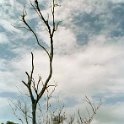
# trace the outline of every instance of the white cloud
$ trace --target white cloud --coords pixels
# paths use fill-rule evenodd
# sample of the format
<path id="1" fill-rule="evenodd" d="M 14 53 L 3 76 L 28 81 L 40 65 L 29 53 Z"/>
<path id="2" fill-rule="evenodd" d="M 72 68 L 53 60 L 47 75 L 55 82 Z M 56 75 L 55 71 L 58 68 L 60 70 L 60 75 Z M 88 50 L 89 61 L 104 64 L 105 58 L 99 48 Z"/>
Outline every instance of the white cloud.
<path id="1" fill-rule="evenodd" d="M 10 73 L 9 69 L 8 71 L 0 71 L 0 76 L 1 74 L 0 78 L 0 82 L 1 80 L 0 85 L 0 92 L 7 92 L 12 91 L 13 92 L 17 92 L 17 88 L 16 87 L 18 82 L 19 84 L 19 79 L 16 74 L 14 74 L 12 70 Z M 4 80 L 7 79 L 9 80 Z"/>
<path id="2" fill-rule="evenodd" d="M 2 109 L 2 108 L 8 105 L 8 99 L 4 98 L 0 98 L 0 104 L 1 102 L 0 107 L 1 111 Z"/>
<path id="3" fill-rule="evenodd" d="M 117 3 L 123 3 L 124 1 L 122 0 L 111 0 L 112 2 Z"/>
<path id="4" fill-rule="evenodd" d="M 113 105 L 106 105 L 102 106 L 96 118 L 96 122 L 95 120 L 93 124 L 100 124 L 98 123 L 104 124 L 108 123 L 113 124 L 118 124 L 116 123 L 120 124 L 123 123 L 123 117 L 122 113 L 124 112 L 123 105 L 124 103 L 120 103 L 114 104 L 113 102 Z"/>
<path id="5" fill-rule="evenodd" d="M 14 27 L 14 22 L 9 21 L 11 22 L 7 21 L 9 20 L 3 20 L 5 19 L 2 20 L 1 18 L 0 24 L 6 31 L 13 32 L 18 32 L 16 33 L 22 32 L 20 30 Z"/>
<path id="6" fill-rule="evenodd" d="M 68 96 L 72 94 L 72 90 L 75 95 L 77 92 L 80 97 L 80 94 L 85 92 L 88 90 L 89 93 L 91 89 L 95 91 L 97 87 L 99 89 L 95 92 L 100 92 L 102 88 L 103 91 L 104 89 L 105 91 L 106 87 L 113 86 L 113 84 L 118 84 L 119 86 L 119 82 L 114 81 L 116 77 L 120 78 L 120 71 L 121 71 L 120 68 L 123 68 L 124 65 L 123 64 L 119 64 L 121 60 L 122 62 L 123 60 L 123 51 L 120 46 L 112 45 L 101 45 L 93 44 L 88 46 L 84 49 L 80 49 L 80 53 L 79 51 L 71 55 L 59 56 L 55 56 L 55 60 L 56 62 L 54 63 L 55 67 L 55 76 L 60 84 L 61 90 L 65 92 L 69 95 Z M 113 83 L 111 81 L 113 76 Z M 124 72 L 121 72 L 123 75 Z M 121 85 L 123 83 L 121 82 L 120 82 Z M 105 90 L 104 88 L 105 86 Z"/>
<path id="7" fill-rule="evenodd" d="M 9 40 L 5 33 L 0 33 L 0 44 L 3 43 L 8 43 L 9 41 Z"/>
<path id="8" fill-rule="evenodd" d="M 54 44 L 55 52 L 60 52 L 60 51 L 64 53 L 71 53 L 72 51 L 73 50 L 74 50 L 77 45 L 75 36 L 72 31 L 64 27 L 60 27 L 58 31 L 55 33 L 54 40 Z"/>

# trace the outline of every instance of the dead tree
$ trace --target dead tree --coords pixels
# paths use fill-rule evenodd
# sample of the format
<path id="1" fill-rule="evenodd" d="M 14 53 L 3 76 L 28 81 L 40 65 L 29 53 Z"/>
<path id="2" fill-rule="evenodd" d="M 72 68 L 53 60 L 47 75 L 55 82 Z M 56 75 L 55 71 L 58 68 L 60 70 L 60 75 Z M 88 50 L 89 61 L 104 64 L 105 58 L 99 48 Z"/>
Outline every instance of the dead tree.
<path id="1" fill-rule="evenodd" d="M 86 96 L 85 95 L 85 99 L 84 99 L 86 103 L 88 106 L 87 108 L 86 106 L 86 112 L 87 116 L 84 116 L 83 114 L 83 118 L 80 112 L 80 110 L 78 110 L 78 115 L 79 119 L 78 120 L 78 124 L 91 124 L 92 120 L 93 122 L 94 117 L 97 113 L 97 112 L 99 109 L 102 103 L 100 99 L 100 102 L 96 105 L 97 104 L 93 105 L 95 104 Z"/>
<path id="2" fill-rule="evenodd" d="M 14 115 L 18 120 L 19 122 L 20 120 L 21 124 L 29 124 L 29 119 L 33 118 L 31 116 L 30 118 L 29 109 L 26 103 L 25 103 L 20 100 L 16 102 L 16 103 L 11 100 L 10 103 L 11 101 L 10 106 L 12 110 Z"/>
<path id="3" fill-rule="evenodd" d="M 31 25 L 30 25 L 26 19 L 27 13 L 25 9 L 24 9 L 22 14 L 21 17 L 21 21 L 22 21 L 24 25 L 23 28 L 24 28 L 31 32 L 35 38 L 36 41 L 39 46 L 40 47 L 41 47 L 48 57 L 49 63 L 49 70 L 48 75 L 45 81 L 43 82 L 41 78 L 41 76 L 39 76 L 38 82 L 35 81 L 33 77 L 34 71 L 34 56 L 32 52 L 31 53 L 31 66 L 32 64 L 31 68 L 31 72 L 26 72 L 27 78 L 29 80 L 25 81 L 22 81 L 22 82 L 26 87 L 28 89 L 29 95 L 31 101 L 32 109 L 32 124 L 37 124 L 37 117 L 36 113 L 37 109 L 37 106 L 40 100 L 44 94 L 47 89 L 51 86 L 53 86 L 54 85 L 49 85 L 50 80 L 52 77 L 53 72 L 53 68 L 52 64 L 53 62 L 54 50 L 53 46 L 54 40 L 53 41 L 54 34 L 58 28 L 59 22 L 56 23 L 55 20 L 55 7 L 58 6 L 55 2 L 55 0 L 52 0 L 52 7 L 51 11 L 52 17 L 52 24 L 50 24 L 49 19 L 49 18 L 46 19 L 43 14 L 41 8 L 40 8 L 38 0 L 34 0 L 34 3 L 30 2 L 30 4 L 33 9 L 44 24 L 46 26 L 49 36 L 49 50 L 44 46 L 41 44 L 37 34 L 33 29 Z M 42 88 L 40 87 L 41 85 L 39 84 L 42 84 Z"/>
<path id="4" fill-rule="evenodd" d="M 58 111 L 54 111 L 52 114 L 52 124 L 63 124 L 64 120 L 66 120 L 66 117 L 64 109 L 64 105 L 62 105 L 62 106 L 58 108 Z"/>
<path id="5" fill-rule="evenodd" d="M 28 93 L 31 103 L 31 116 L 30 116 L 32 124 L 37 124 L 37 110 L 39 102 L 43 96 L 46 90 L 47 92 L 48 90 L 48 88 L 52 86 L 56 87 L 54 86 L 56 85 L 50 85 L 49 83 L 52 77 L 53 71 L 53 66 L 54 48 L 54 33 L 56 32 L 60 22 L 56 22 L 55 19 L 55 7 L 59 5 L 55 3 L 55 0 L 51 0 L 52 2 L 52 7 L 51 11 L 52 19 L 52 24 L 49 19 L 49 15 L 48 14 L 48 18 L 45 18 L 40 7 L 38 0 L 34 0 L 34 3 L 30 2 L 30 4 L 33 9 L 36 13 L 41 21 L 42 21 L 44 25 L 47 29 L 49 37 L 49 47 L 46 47 L 42 44 L 41 43 L 39 38 L 37 34 L 30 24 L 29 22 L 28 24 L 27 18 L 26 20 L 27 14 L 26 9 L 24 9 L 22 14 L 21 17 L 21 21 L 23 22 L 24 26 L 20 27 L 25 29 L 32 33 L 39 47 L 41 47 L 48 57 L 49 65 L 49 70 L 48 75 L 43 83 L 41 76 L 38 77 L 38 81 L 37 82 L 34 78 L 34 71 L 35 67 L 34 62 L 34 55 L 31 51 L 31 72 L 25 72 L 27 76 L 27 81 L 22 81 L 22 82 L 27 89 L 29 94 Z M 79 120 L 78 123 L 81 124 L 90 124 L 92 121 L 95 115 L 97 110 L 99 109 L 100 105 L 96 107 L 94 106 L 93 105 L 88 97 L 86 97 L 86 101 L 90 106 L 92 110 L 92 114 L 91 115 L 90 113 L 88 118 L 82 118 L 82 117 L 79 110 L 78 113 Z M 61 115 L 62 113 L 62 111 L 60 111 L 57 116 L 53 114 L 52 122 L 59 124 L 65 120 L 66 119 L 65 116 Z M 26 124 L 29 124 L 28 120 L 27 107 L 26 105 L 23 111 L 22 107 L 20 103 L 20 106 L 17 106 L 19 110 L 21 110 L 25 117 L 25 120 Z M 51 96 L 51 94 L 47 96 L 47 110 L 49 107 L 49 100 Z M 74 123 L 74 119 L 73 116 L 70 120 L 69 124 L 70 124 Z M 87 110 L 88 114 L 89 113 L 91 112 Z M 23 123 L 22 119 L 21 122 Z M 42 84 L 42 88 L 41 86 Z"/>

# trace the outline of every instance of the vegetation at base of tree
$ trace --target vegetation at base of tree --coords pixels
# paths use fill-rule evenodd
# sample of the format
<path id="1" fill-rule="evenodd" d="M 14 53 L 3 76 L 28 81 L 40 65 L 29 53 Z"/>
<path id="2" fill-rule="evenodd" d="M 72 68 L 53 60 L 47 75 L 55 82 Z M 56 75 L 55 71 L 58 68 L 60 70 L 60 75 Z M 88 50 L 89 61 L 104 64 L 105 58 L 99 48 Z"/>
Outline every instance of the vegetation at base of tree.
<path id="1" fill-rule="evenodd" d="M 3 124 L 19 124 L 11 121 L 8 121 L 5 123 L 0 123 Z"/>

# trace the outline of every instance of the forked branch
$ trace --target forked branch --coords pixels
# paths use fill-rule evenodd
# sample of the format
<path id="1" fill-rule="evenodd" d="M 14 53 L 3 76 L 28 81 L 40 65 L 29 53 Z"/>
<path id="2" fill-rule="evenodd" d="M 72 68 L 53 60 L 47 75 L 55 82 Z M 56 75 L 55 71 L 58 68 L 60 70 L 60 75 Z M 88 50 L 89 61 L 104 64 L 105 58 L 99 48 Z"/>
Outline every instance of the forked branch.
<path id="1" fill-rule="evenodd" d="M 49 39 L 50 37 L 48 44 L 49 42 L 49 52 L 46 47 L 43 46 L 40 42 L 37 34 L 30 24 L 28 22 L 26 19 L 27 13 L 25 9 L 24 9 L 22 14 L 21 16 L 21 20 L 25 26 L 22 27 L 24 27 L 33 34 L 35 38 L 37 43 L 46 53 L 49 59 L 48 58 L 49 64 L 49 70 L 48 75 L 45 81 L 44 82 L 42 81 L 40 75 L 38 82 L 35 81 L 33 77 L 34 69 L 34 57 L 32 51 L 31 54 L 32 58 L 31 63 L 32 63 L 30 75 L 27 71 L 26 73 L 28 80 L 27 82 L 23 81 L 22 82 L 27 88 L 29 92 L 30 97 L 32 104 L 32 124 L 36 124 L 36 113 L 37 105 L 39 101 L 43 95 L 46 90 L 51 86 L 54 86 L 52 85 L 48 85 L 49 82 L 52 77 L 53 72 L 53 68 L 52 64 L 53 60 L 54 50 L 53 44 L 54 40 L 53 41 L 54 32 L 57 30 L 59 23 L 56 23 L 55 20 L 55 8 L 57 4 L 55 4 L 55 0 L 52 0 L 52 25 L 49 24 L 49 15 L 47 20 L 42 13 L 41 9 L 40 9 L 38 0 L 34 0 L 34 5 L 31 1 L 30 3 L 34 10 L 38 15 L 38 18 L 39 16 L 42 22 L 43 22 L 47 29 L 49 34 Z M 42 88 L 39 87 L 41 86 L 40 84 L 42 83 Z"/>

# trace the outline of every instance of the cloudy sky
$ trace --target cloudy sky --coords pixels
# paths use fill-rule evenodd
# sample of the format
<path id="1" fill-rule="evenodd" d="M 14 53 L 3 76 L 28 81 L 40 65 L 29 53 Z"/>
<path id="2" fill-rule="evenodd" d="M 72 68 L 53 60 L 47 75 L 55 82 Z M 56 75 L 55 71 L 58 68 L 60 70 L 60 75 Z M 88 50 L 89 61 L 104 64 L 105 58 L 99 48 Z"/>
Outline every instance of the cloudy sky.
<path id="1" fill-rule="evenodd" d="M 57 21 L 61 20 L 62 22 L 59 28 L 54 37 L 54 72 L 52 81 L 56 81 L 58 85 L 55 93 L 60 95 L 69 109 L 81 104 L 81 98 L 86 94 L 93 97 L 98 98 L 102 98 L 103 102 L 102 106 L 100 110 L 93 123 L 96 124 L 121 124 L 124 122 L 124 118 L 122 113 L 124 113 L 124 43 L 124 0 L 70 0 L 57 1 L 62 5 L 56 9 L 56 19 Z M 39 48 L 34 39 L 31 33 L 21 29 L 16 28 L 12 25 L 22 25 L 19 21 L 22 10 L 24 5 L 28 8 L 27 11 L 28 14 L 27 19 L 34 29 L 38 34 L 39 38 L 44 45 L 48 45 L 48 36 L 44 27 L 40 21 L 36 20 L 36 16 L 28 4 L 25 0 L 0 0 L 0 122 L 8 120 L 14 120 L 15 118 L 11 114 L 11 110 L 9 104 L 8 105 L 10 99 L 16 100 L 19 86 L 23 92 L 25 90 L 21 83 L 22 80 L 26 80 L 25 71 L 30 71 L 31 64 L 30 63 L 31 57 L 30 52 L 33 51 L 35 58 L 35 76 L 42 75 L 43 80 L 47 76 L 48 66 L 48 59 L 44 52 Z M 49 12 L 50 8 L 50 0 L 41 0 L 42 8 L 44 15 Z"/>

